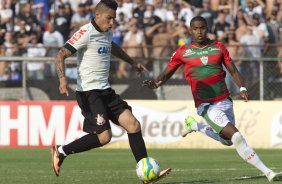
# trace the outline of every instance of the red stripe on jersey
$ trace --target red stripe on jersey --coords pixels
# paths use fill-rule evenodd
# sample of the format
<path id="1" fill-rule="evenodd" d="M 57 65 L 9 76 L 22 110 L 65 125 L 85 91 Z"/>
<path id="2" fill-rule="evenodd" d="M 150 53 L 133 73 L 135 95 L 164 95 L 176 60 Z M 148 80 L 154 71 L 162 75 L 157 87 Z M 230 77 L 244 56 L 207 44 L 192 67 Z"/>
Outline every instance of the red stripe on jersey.
<path id="1" fill-rule="evenodd" d="M 217 83 L 221 80 L 223 79 L 221 78 L 225 78 L 226 74 L 223 70 L 222 72 L 219 73 L 208 77 L 206 78 L 197 80 L 197 86 L 198 88 L 202 88 L 206 86 L 207 85 L 212 85 Z"/>
<path id="2" fill-rule="evenodd" d="M 229 97 L 230 94 L 229 93 L 225 93 L 220 95 L 219 95 L 211 99 L 203 100 L 199 100 L 195 101 L 195 105 L 197 108 L 200 104 L 204 103 L 208 103 L 221 101 Z"/>

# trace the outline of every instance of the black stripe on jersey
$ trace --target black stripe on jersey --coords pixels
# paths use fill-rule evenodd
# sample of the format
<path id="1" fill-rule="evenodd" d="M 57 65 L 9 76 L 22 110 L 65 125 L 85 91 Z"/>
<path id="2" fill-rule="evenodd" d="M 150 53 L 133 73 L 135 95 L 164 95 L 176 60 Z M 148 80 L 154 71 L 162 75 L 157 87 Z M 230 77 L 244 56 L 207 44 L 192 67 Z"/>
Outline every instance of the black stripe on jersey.
<path id="1" fill-rule="evenodd" d="M 63 46 L 67 49 L 73 54 L 77 51 L 73 46 L 68 43 L 67 43 Z"/>

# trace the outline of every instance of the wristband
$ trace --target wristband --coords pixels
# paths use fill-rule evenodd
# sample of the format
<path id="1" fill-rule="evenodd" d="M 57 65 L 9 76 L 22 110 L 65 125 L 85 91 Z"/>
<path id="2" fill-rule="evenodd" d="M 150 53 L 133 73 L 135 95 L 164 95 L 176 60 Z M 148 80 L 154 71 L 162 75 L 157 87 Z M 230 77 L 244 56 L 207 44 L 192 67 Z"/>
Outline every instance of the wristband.
<path id="1" fill-rule="evenodd" d="M 240 92 L 245 91 L 247 91 L 246 87 L 240 87 Z"/>

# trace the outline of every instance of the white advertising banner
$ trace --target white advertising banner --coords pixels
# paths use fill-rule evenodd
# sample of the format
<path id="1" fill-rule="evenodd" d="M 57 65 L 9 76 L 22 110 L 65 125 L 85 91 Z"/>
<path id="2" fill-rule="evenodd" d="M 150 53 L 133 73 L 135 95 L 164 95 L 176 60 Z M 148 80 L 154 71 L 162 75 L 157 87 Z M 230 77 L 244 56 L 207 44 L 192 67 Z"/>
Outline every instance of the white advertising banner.
<path id="1" fill-rule="evenodd" d="M 80 109 L 74 101 L 50 101 L 26 102 L 0 101 L 0 147 L 49 147 L 55 144 L 66 144 L 85 134 L 81 130 L 83 123 L 83 117 Z M 224 148 L 226 147 L 199 132 L 194 132 L 182 139 L 181 132 L 184 127 L 184 120 L 189 114 L 200 122 L 205 122 L 202 118 L 196 114 L 196 110 L 193 101 L 147 101 L 127 101 L 132 107 L 134 116 L 141 122 L 143 136 L 148 147 L 169 148 Z M 245 137 L 248 143 L 255 148 L 282 148 L 282 103 L 278 101 L 252 101 L 250 102 L 234 101 L 234 109 L 236 121 L 236 126 Z M 124 130 L 117 126 L 112 124 L 113 137 L 111 143 L 106 147 L 128 147 L 127 134 Z"/>

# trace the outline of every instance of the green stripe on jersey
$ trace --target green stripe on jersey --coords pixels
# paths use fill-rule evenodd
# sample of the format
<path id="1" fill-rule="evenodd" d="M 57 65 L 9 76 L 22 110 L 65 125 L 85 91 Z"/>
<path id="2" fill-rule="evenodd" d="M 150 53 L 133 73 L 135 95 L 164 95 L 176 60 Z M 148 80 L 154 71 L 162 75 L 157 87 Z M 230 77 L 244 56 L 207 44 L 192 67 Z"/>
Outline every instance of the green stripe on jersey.
<path id="1" fill-rule="evenodd" d="M 196 89 L 196 93 L 199 95 L 200 99 L 205 100 L 216 97 L 217 96 L 224 93 L 226 89 L 225 81 L 221 81 L 217 83 L 212 85 L 206 85 L 205 87 Z"/>
<path id="2" fill-rule="evenodd" d="M 194 80 L 198 80 L 212 76 L 221 72 L 222 69 L 221 68 L 219 64 L 220 63 L 213 63 L 205 65 L 204 65 L 193 67 L 195 68 L 192 68 L 190 73 L 194 75 L 191 75 L 192 79 Z"/>
<path id="3" fill-rule="evenodd" d="M 217 45 L 213 44 L 204 48 L 190 48 L 185 51 L 187 52 L 183 55 L 185 56 L 185 54 L 188 55 L 189 55 L 189 59 L 198 58 L 202 56 L 207 56 L 216 55 L 220 53 L 221 52 L 219 47 Z"/>

